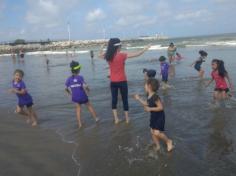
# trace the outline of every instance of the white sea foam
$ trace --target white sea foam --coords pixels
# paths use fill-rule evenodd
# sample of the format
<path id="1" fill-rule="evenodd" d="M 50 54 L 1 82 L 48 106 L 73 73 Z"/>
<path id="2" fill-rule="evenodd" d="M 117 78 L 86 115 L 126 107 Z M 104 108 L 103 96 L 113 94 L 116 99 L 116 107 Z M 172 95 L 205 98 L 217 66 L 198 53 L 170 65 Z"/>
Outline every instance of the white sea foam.
<path id="1" fill-rule="evenodd" d="M 160 45 L 153 45 L 148 49 L 151 50 L 163 50 L 168 48 L 169 47 L 164 47 Z M 127 50 L 141 49 L 145 48 L 146 46 L 147 45 L 143 46 L 140 46 L 126 47 Z"/>

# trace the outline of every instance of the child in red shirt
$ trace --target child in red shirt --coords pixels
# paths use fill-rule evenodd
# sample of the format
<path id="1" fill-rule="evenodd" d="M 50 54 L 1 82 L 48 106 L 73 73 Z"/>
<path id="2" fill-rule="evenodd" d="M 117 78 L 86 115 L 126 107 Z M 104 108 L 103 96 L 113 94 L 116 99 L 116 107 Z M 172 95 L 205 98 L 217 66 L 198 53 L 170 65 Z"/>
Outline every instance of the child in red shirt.
<path id="1" fill-rule="evenodd" d="M 222 60 L 214 59 L 212 61 L 212 70 L 213 70 L 211 74 L 212 79 L 207 83 L 207 87 L 208 86 L 214 81 L 215 81 L 215 87 L 213 97 L 215 103 L 218 100 L 223 100 L 227 99 L 229 94 L 228 94 L 230 90 L 233 91 L 233 85 L 230 78 L 229 79 L 229 75 L 224 66 L 224 62 Z"/>

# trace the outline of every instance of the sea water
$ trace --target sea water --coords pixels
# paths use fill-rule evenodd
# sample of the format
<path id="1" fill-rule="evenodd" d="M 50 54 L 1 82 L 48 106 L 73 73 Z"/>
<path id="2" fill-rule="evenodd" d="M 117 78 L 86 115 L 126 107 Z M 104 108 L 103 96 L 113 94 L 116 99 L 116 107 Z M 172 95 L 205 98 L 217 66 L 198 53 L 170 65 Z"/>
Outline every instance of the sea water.
<path id="1" fill-rule="evenodd" d="M 72 159 L 78 167 L 78 175 L 85 176 L 93 175 L 100 176 L 129 176 L 133 175 L 138 176 L 146 175 L 151 176 L 187 176 L 191 175 L 224 176 L 236 175 L 236 132 L 235 128 L 236 122 L 236 105 L 234 100 L 227 102 L 229 106 L 212 107 L 211 104 L 214 85 L 206 89 L 203 82 L 210 78 L 211 66 L 211 59 L 216 58 L 224 60 L 226 68 L 235 86 L 236 78 L 236 56 L 235 34 L 228 35 L 203 37 L 181 38 L 170 40 L 151 42 L 152 48 L 139 58 L 131 59 L 126 62 L 126 70 L 128 79 L 130 112 L 131 121 L 128 125 L 124 122 L 114 126 L 111 108 L 111 99 L 108 76 L 108 66 L 106 62 L 96 57 L 92 62 L 89 53 L 77 48 L 75 54 L 67 56 L 63 54 L 53 53 L 47 56 L 50 61 L 48 68 L 44 57 L 41 53 L 26 54 L 24 62 L 13 62 L 10 56 L 0 56 L 0 106 L 14 111 L 16 96 L 8 94 L 7 89 L 11 87 L 12 73 L 17 68 L 24 70 L 25 74 L 24 80 L 28 90 L 32 95 L 39 118 L 40 130 L 51 129 L 61 136 L 61 140 L 67 143 L 75 143 L 75 148 L 71 153 Z M 155 152 L 151 145 L 151 138 L 149 130 L 149 114 L 144 111 L 142 106 L 132 98 L 132 94 L 139 93 L 145 98 L 144 87 L 144 77 L 142 72 L 143 68 L 155 69 L 160 73 L 160 67 L 157 58 L 161 55 L 166 55 L 166 47 L 171 40 L 177 45 L 178 51 L 185 57 L 182 61 L 175 65 L 176 73 L 175 77 L 170 79 L 170 84 L 175 87 L 167 91 L 159 91 L 160 96 L 164 104 L 166 115 L 166 133 L 174 142 L 175 148 L 173 152 L 167 153 L 164 143 L 160 152 Z M 85 106 L 82 110 L 83 129 L 78 130 L 74 106 L 64 91 L 64 84 L 66 79 L 70 74 L 69 63 L 73 60 L 79 61 L 82 65 L 81 73 L 90 87 L 89 98 L 102 122 L 95 124 Z M 197 58 L 199 49 L 205 49 L 209 55 L 203 66 L 206 78 L 202 81 L 192 77 L 197 76 L 197 72 L 190 65 Z M 126 52 L 132 52 L 145 46 L 149 42 L 139 42 L 123 46 Z M 121 100 L 118 105 L 120 118 L 124 119 Z M 96 55 L 99 47 L 94 47 Z"/>

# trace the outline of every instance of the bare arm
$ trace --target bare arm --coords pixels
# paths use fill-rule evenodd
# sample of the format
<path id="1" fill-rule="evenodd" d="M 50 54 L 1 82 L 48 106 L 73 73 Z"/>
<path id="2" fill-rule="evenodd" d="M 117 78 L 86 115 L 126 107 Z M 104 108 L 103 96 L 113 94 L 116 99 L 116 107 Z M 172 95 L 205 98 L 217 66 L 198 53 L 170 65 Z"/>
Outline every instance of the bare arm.
<path id="1" fill-rule="evenodd" d="M 213 79 L 212 79 L 208 81 L 205 86 L 208 87 L 213 81 Z"/>
<path id="2" fill-rule="evenodd" d="M 228 81 L 231 91 L 234 91 L 234 89 L 232 81 L 230 78 L 228 74 L 227 73 L 226 77 Z"/>
<path id="3" fill-rule="evenodd" d="M 137 93 L 136 95 L 135 93 L 134 98 L 138 101 L 144 106 L 148 106 L 147 102 L 141 98 Z"/>
<path id="4" fill-rule="evenodd" d="M 150 111 L 154 112 L 158 112 L 163 111 L 164 108 L 163 107 L 161 100 L 160 99 L 155 102 L 156 103 L 156 107 L 145 107 L 145 111 L 150 112 Z"/>
<path id="5" fill-rule="evenodd" d="M 136 52 L 132 53 L 128 53 L 127 58 L 132 58 L 140 56 L 146 52 L 150 47 L 150 45 L 146 46 L 143 50 Z"/>
<path id="6" fill-rule="evenodd" d="M 26 89 L 16 90 L 18 89 L 12 88 L 14 89 L 10 89 L 9 92 L 14 93 L 20 94 L 23 95 L 26 93 Z"/>
<path id="7" fill-rule="evenodd" d="M 65 88 L 66 93 L 69 95 L 71 95 L 71 90 L 70 92 L 69 88 Z"/>

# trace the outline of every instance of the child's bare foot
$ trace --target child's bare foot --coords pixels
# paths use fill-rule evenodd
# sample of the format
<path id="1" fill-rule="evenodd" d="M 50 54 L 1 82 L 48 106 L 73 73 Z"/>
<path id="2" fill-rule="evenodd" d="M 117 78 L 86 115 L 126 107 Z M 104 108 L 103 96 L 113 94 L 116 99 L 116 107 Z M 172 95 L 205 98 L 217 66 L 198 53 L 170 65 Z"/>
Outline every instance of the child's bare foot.
<path id="1" fill-rule="evenodd" d="M 170 152 L 174 149 L 173 142 L 174 141 L 170 140 L 167 142 L 167 151 Z"/>
<path id="2" fill-rule="evenodd" d="M 119 124 L 120 122 L 120 120 L 119 119 L 115 119 L 115 124 Z"/>
<path id="3" fill-rule="evenodd" d="M 78 128 L 81 129 L 82 128 L 82 124 L 80 123 L 78 123 Z"/>
<path id="4" fill-rule="evenodd" d="M 32 127 L 34 127 L 38 125 L 37 122 L 38 121 L 34 121 L 32 124 Z"/>
<path id="5" fill-rule="evenodd" d="M 99 117 L 95 118 L 95 122 L 97 123 L 101 120 L 98 118 Z"/>

